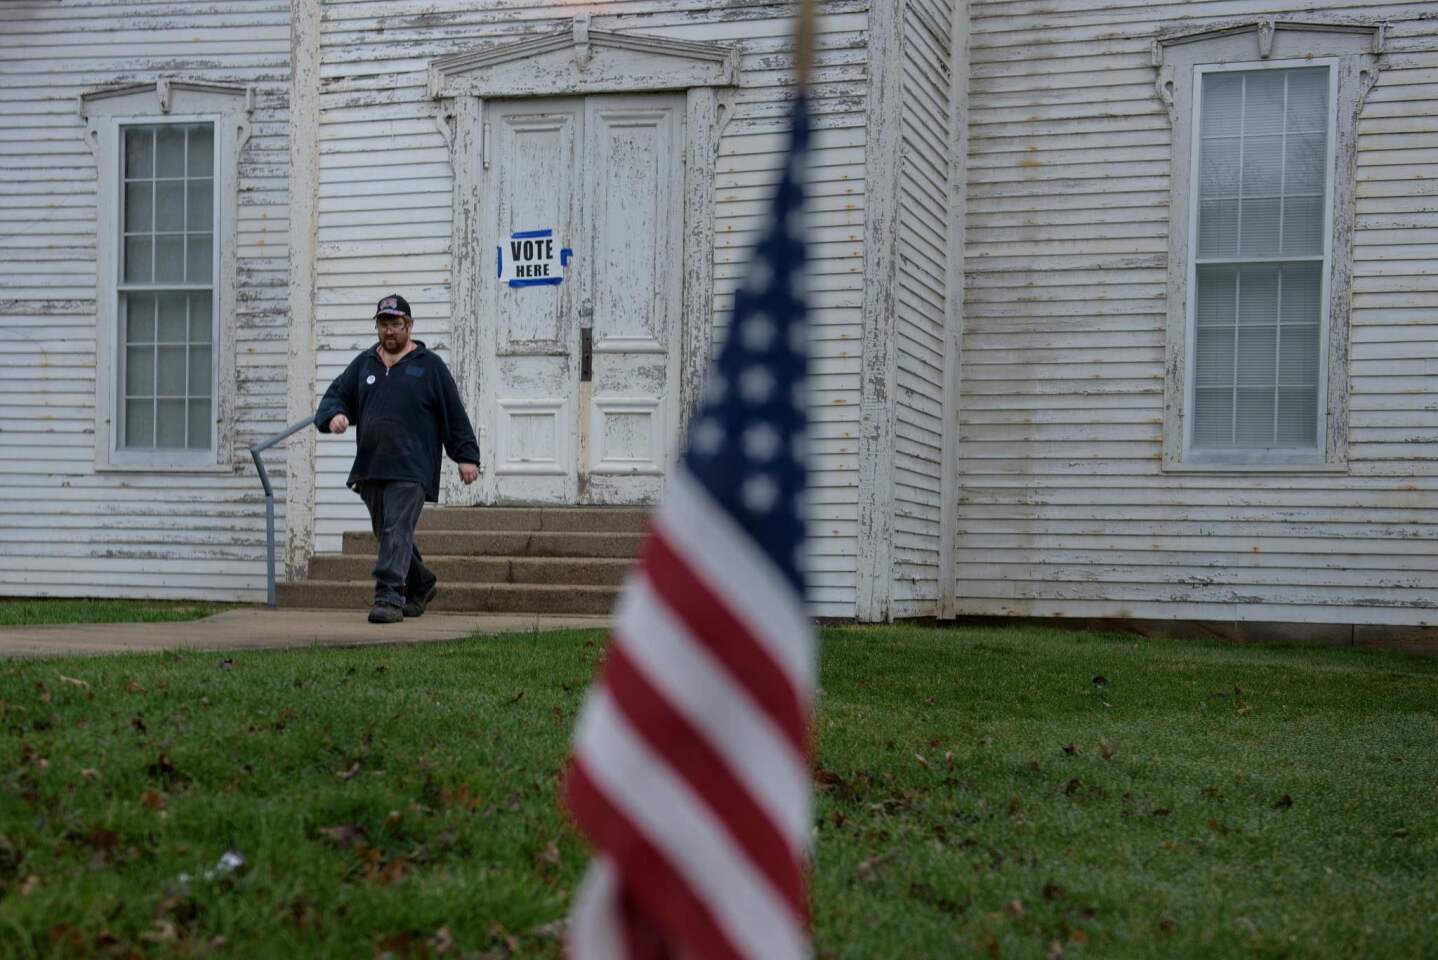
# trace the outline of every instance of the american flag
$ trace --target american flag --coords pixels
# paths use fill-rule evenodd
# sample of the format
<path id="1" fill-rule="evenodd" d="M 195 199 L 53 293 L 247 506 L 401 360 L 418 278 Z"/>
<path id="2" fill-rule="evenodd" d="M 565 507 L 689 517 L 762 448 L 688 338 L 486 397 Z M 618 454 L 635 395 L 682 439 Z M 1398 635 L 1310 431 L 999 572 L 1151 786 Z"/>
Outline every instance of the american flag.
<path id="1" fill-rule="evenodd" d="M 608 656 L 578 721 L 566 792 L 569 809 L 597 852 L 570 914 L 569 951 L 574 960 L 639 960 L 643 958 L 799 958 L 811 955 L 806 870 L 812 825 L 808 714 L 815 669 L 814 637 L 802 600 L 807 341 L 803 271 L 805 247 L 800 214 L 809 117 L 802 95 L 795 106 L 791 144 L 766 226 L 736 297 L 728 340 L 710 371 L 689 432 L 686 456 L 671 475 L 644 547 L 620 597 Z"/>

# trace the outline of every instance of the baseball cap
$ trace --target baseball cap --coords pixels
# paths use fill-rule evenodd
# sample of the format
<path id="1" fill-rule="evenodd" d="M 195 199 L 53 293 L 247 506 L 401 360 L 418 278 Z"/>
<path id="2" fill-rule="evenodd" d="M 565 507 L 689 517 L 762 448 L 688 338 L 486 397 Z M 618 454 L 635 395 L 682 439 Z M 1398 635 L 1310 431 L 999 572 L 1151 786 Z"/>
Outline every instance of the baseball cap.
<path id="1" fill-rule="evenodd" d="M 375 314 L 376 319 L 382 316 L 394 316 L 411 317 L 410 307 L 407 301 L 401 296 L 397 294 L 391 294 L 381 299 L 377 306 Z"/>

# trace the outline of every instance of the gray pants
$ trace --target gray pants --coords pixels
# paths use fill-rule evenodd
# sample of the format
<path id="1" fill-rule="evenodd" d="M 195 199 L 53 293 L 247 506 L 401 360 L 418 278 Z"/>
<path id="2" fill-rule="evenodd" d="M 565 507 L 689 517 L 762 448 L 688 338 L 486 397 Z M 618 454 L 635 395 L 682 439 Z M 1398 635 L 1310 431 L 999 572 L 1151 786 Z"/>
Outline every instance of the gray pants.
<path id="1" fill-rule="evenodd" d="M 424 489 L 420 484 L 406 481 L 366 481 L 360 487 L 359 492 L 369 510 L 373 532 L 379 541 L 377 561 L 373 571 L 375 583 L 374 603 L 402 607 L 407 599 L 422 599 L 436 581 L 436 577 L 423 563 L 421 554 L 414 542 L 414 533 L 424 502 Z"/>

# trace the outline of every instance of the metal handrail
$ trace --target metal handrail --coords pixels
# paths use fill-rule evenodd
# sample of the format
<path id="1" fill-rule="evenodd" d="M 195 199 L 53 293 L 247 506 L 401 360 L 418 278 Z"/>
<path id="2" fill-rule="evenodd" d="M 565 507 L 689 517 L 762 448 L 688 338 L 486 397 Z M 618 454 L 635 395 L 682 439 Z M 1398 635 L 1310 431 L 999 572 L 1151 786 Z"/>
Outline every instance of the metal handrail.
<path id="1" fill-rule="evenodd" d="M 267 607 L 276 608 L 274 504 L 273 490 L 267 472 L 260 454 L 265 450 L 283 441 L 307 426 L 314 425 L 314 415 L 294 423 L 281 432 L 251 447 L 250 452 L 263 487 L 266 505 L 266 557 L 267 579 Z"/>

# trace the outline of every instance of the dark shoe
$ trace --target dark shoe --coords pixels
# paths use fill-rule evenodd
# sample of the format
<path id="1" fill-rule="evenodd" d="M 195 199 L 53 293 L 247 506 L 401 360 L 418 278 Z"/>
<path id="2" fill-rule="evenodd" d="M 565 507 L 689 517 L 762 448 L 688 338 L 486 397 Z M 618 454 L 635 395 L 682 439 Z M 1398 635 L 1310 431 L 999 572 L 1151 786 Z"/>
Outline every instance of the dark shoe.
<path id="1" fill-rule="evenodd" d="M 369 612 L 368 619 L 370 623 L 386 624 L 400 622 L 404 619 L 404 615 L 400 608 L 391 605 L 376 603 Z"/>
<path id="2" fill-rule="evenodd" d="M 421 598 L 412 598 L 407 600 L 403 608 L 403 617 L 408 618 L 416 618 L 422 616 L 428 604 L 432 602 L 437 593 L 437 587 L 432 585 Z"/>

